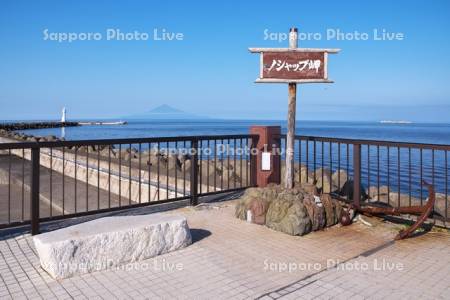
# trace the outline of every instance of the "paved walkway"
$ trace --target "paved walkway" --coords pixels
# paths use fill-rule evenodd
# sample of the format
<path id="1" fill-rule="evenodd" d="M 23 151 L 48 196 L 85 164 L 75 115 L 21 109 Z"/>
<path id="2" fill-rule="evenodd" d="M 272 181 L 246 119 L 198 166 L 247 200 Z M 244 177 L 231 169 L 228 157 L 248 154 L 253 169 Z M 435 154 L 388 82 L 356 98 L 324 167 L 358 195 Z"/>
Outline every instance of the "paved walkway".
<path id="1" fill-rule="evenodd" d="M 312 233 L 303 237 L 292 237 L 261 226 L 246 223 L 233 217 L 234 208 L 232 202 L 200 206 L 204 209 L 184 208 L 166 212 L 185 215 L 192 230 L 194 241 L 193 245 L 181 250 L 137 263 L 128 264 L 117 269 L 98 272 L 56 281 L 40 268 L 31 237 L 27 234 L 5 235 L 0 232 L 0 299 L 53 299 L 158 299 L 167 298 L 202 299 L 287 298 L 293 299 L 366 298 L 450 298 L 450 235 L 446 233 L 431 233 L 401 242 L 391 243 L 396 230 L 383 225 L 372 227 L 357 223 L 347 227 L 334 227 L 324 231 Z M 142 209 L 134 212 L 141 213 L 146 211 Z M 342 263 L 334 267 L 334 263 Z"/>
<path id="2" fill-rule="evenodd" d="M 420 237 L 394 243 L 389 243 L 372 253 L 367 253 L 333 268 L 302 279 L 278 290 L 267 294 L 261 299 L 450 299 L 450 238 L 448 233 L 436 233 L 432 232 Z"/>

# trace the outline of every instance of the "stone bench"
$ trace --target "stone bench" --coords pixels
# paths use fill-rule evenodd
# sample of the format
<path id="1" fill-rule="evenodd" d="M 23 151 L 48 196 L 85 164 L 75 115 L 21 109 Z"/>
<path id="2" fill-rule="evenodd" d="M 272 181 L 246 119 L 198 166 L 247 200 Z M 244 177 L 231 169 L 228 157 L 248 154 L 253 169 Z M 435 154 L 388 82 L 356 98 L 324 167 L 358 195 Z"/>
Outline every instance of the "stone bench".
<path id="1" fill-rule="evenodd" d="M 178 216 L 173 216 L 162 214 L 153 214 L 149 215 L 106 217 L 45 233 L 40 234 L 33 237 L 34 243 L 39 256 L 41 266 L 55 279 L 60 279 L 99 270 L 111 269 L 125 263 L 138 261 L 183 248 L 191 244 L 192 240 L 186 218 Z"/>

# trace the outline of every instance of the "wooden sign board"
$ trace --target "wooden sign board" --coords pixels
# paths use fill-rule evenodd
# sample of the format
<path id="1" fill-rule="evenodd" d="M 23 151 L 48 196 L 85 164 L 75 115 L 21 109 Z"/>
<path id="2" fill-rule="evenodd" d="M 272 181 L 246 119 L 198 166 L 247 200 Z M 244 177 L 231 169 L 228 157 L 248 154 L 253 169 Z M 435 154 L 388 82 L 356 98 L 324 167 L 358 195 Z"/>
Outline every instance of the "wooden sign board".
<path id="1" fill-rule="evenodd" d="M 328 53 L 337 53 L 339 49 L 314 49 L 298 48 L 294 49 L 278 48 L 250 48 L 250 52 L 260 52 L 261 57 L 260 68 L 260 76 L 255 82 L 292 83 L 331 83 L 332 81 L 328 80 L 327 68 L 328 58 Z"/>
<path id="2" fill-rule="evenodd" d="M 295 131 L 296 100 L 297 90 L 297 83 L 332 83 L 328 78 L 327 68 L 328 66 L 328 53 L 338 53 L 340 49 L 318 49 L 298 48 L 298 29 L 294 27 L 289 30 L 289 48 L 249 48 L 250 52 L 255 53 L 260 53 L 260 75 L 256 82 L 259 83 L 288 83 L 288 110 L 286 144 L 285 188 L 290 189 L 294 187 L 294 165 Z"/>

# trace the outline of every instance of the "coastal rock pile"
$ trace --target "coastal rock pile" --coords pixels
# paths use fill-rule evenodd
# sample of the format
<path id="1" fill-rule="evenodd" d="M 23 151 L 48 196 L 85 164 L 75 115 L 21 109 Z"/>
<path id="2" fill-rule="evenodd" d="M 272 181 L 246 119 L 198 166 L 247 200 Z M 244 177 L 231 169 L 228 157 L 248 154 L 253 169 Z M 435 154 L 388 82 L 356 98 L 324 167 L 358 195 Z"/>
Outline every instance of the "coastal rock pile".
<path id="1" fill-rule="evenodd" d="M 348 196 L 351 200 L 353 196 L 353 181 L 348 175 L 346 171 L 342 169 L 336 170 L 333 172 L 327 168 L 319 168 L 315 170 L 308 169 L 305 165 L 295 165 L 294 170 L 295 171 L 294 180 L 295 185 L 304 187 L 305 184 L 311 184 L 315 186 L 319 194 L 337 194 L 344 197 Z M 366 192 L 365 187 L 361 185 L 361 201 L 365 201 L 369 198 Z M 281 178 L 281 184 L 284 184 L 284 175 Z M 284 168 L 282 165 L 281 171 L 282 175 L 284 172 Z"/>
<path id="2" fill-rule="evenodd" d="M 395 207 L 400 206 L 411 206 L 424 205 L 426 200 L 428 196 L 426 192 L 423 193 L 423 198 L 421 202 L 420 197 L 415 197 L 411 195 L 403 193 L 398 193 L 397 191 L 393 191 L 387 186 L 383 185 L 378 188 L 378 186 L 371 186 L 366 190 L 369 203 L 381 203 Z M 434 213 L 439 215 L 443 217 L 450 216 L 450 205 L 446 204 L 446 203 L 450 202 L 450 194 L 446 196 L 444 193 L 435 193 L 435 198 Z"/>
<path id="3" fill-rule="evenodd" d="M 272 229 L 292 235 L 303 235 L 315 230 L 319 230 L 336 224 L 339 220 L 342 208 L 338 201 L 334 200 L 329 195 L 324 194 L 320 197 L 314 195 L 314 191 L 309 193 L 306 189 L 310 189 L 310 185 L 305 189 L 297 187 L 288 190 L 284 189 L 278 185 L 270 185 L 265 188 L 249 188 L 236 205 L 235 216 L 242 220 L 246 220 L 249 215 L 248 211 L 251 212 L 252 223 L 263 224 Z"/>
<path id="4" fill-rule="evenodd" d="M 11 131 L 23 130 L 34 129 L 55 128 L 66 127 L 70 127 L 79 126 L 79 122 L 19 122 L 17 123 L 0 123 L 0 130 Z"/>
<path id="5" fill-rule="evenodd" d="M 67 122 L 63 123 L 59 122 L 36 122 L 28 123 L 23 122 L 19 123 L 6 123 L 0 124 L 0 137 L 4 137 L 14 139 L 20 141 L 32 142 L 55 141 L 62 140 L 53 135 L 45 136 L 45 137 L 29 135 L 18 131 L 22 130 L 50 128 L 69 127 L 79 126 L 79 123 L 75 122 Z"/>
<path id="6" fill-rule="evenodd" d="M 297 185 L 301 184 L 310 183 L 315 183 L 316 186 L 319 192 L 324 193 L 329 193 L 336 192 L 340 191 L 345 183 L 349 179 L 346 171 L 342 169 L 338 170 L 334 172 L 327 168 L 319 168 L 315 170 L 309 169 L 304 165 L 300 165 L 300 166 L 296 164 L 294 168 L 294 181 Z M 284 166 L 282 165 L 281 173 L 284 174 Z M 282 176 L 282 184 L 284 181 L 284 176 Z"/>
<path id="7" fill-rule="evenodd" d="M 45 136 L 45 137 L 29 135 L 18 131 L 22 130 L 35 129 L 51 128 L 68 127 L 80 126 L 78 122 L 33 122 L 29 123 L 21 122 L 19 123 L 4 123 L 0 124 L 0 137 L 4 137 L 20 141 L 33 142 L 56 141 L 63 140 L 53 135 Z"/>
<path id="8" fill-rule="evenodd" d="M 4 131 L 0 130 L 0 137 L 3 137 L 19 141 L 28 142 L 42 142 L 51 141 L 49 142 L 64 140 L 63 138 L 59 138 L 53 135 L 45 136 L 36 136 L 25 134 L 20 132 L 8 131 Z"/>

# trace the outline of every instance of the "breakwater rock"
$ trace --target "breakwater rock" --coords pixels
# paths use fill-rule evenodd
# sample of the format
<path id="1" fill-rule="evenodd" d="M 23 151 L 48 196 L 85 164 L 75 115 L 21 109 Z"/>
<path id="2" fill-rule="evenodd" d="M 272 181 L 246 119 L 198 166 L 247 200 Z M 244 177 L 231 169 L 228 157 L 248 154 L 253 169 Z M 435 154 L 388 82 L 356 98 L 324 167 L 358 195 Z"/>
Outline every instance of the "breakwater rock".
<path id="1" fill-rule="evenodd" d="M 56 141 L 60 139 L 55 136 L 49 136 L 43 137 L 35 136 L 19 132 L 17 132 L 22 130 L 37 129 L 53 128 L 68 127 L 72 127 L 81 125 L 77 122 L 18 122 L 16 123 L 0 123 L 0 136 L 9 138 L 14 139 L 20 141 Z"/>
<path id="2" fill-rule="evenodd" d="M 53 128 L 66 127 L 70 127 L 79 126 L 79 122 L 19 122 L 17 123 L 1 123 L 0 125 L 0 129 L 8 131 L 14 131 L 21 130 L 34 129 Z"/>

